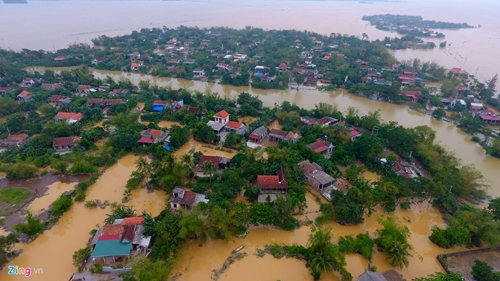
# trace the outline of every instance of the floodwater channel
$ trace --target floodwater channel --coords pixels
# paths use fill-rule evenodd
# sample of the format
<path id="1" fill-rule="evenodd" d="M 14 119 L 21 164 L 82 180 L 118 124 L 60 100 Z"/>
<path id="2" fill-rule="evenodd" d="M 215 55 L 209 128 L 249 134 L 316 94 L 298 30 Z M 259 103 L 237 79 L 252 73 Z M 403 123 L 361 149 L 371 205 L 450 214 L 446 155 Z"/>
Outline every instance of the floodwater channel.
<path id="1" fill-rule="evenodd" d="M 292 232 L 273 228 L 261 227 L 253 228 L 245 238 L 237 238 L 233 237 L 231 241 L 224 241 L 218 240 L 201 243 L 194 241 L 186 242 L 181 251 L 177 264 L 172 273 L 179 276 L 179 280 L 209 280 L 213 271 L 221 268 L 226 258 L 230 256 L 232 251 L 242 245 L 245 247 L 240 252 L 247 252 L 247 256 L 231 265 L 220 277 L 219 281 L 240 280 L 313 280 L 308 270 L 305 266 L 305 262 L 291 258 L 276 259 L 268 255 L 261 258 L 256 255 L 256 249 L 263 249 L 265 245 L 273 243 L 282 244 L 294 244 L 306 245 L 311 227 L 304 226 Z M 410 267 L 401 269 L 392 267 L 386 259 L 386 255 L 375 250 L 372 262 L 380 272 L 393 269 L 398 271 L 408 280 L 443 270 L 435 257 L 439 254 L 448 253 L 463 250 L 463 248 L 441 249 L 427 239 L 431 232 L 430 225 L 445 226 L 441 214 L 426 201 L 425 202 L 412 204 L 411 209 L 406 211 L 398 209 L 393 216 L 398 218 L 400 223 L 409 227 L 411 234 L 409 241 L 415 248 L 418 254 L 422 256 L 422 262 L 416 254 L 410 259 Z M 368 232 L 372 237 L 380 226 L 377 221 L 377 217 L 388 217 L 381 210 L 377 210 L 370 216 L 365 218 L 365 222 L 356 226 L 343 226 L 333 222 L 325 223 L 326 227 L 332 227 L 335 240 L 342 236 Z M 348 271 L 352 274 L 355 280 L 368 266 L 368 260 L 358 254 L 347 254 L 346 258 Z M 308 205 L 303 215 L 296 216 L 303 221 L 306 217 L 313 220 L 319 215 L 319 205 L 311 193 L 306 193 L 306 201 Z M 338 275 L 332 273 L 322 274 L 321 280 L 340 280 Z"/>
<path id="2" fill-rule="evenodd" d="M 22 267 L 41 268 L 44 274 L 31 276 L 36 280 L 68 280 L 76 269 L 72 264 L 72 254 L 77 250 L 84 247 L 90 237 L 89 231 L 103 224 L 106 216 L 110 211 L 109 207 L 102 209 L 98 208 L 90 209 L 84 207 L 84 202 L 76 202 L 60 219 L 51 229 L 47 230 L 29 244 L 21 244 L 22 253 L 8 264 Z M 104 173 L 86 192 L 86 200 L 100 199 L 102 203 L 106 200 L 120 203 L 125 189 L 125 185 L 130 175 L 135 169 L 135 162 L 139 157 L 131 155 L 127 155 L 118 160 L 118 163 L 107 169 Z M 132 207 L 139 215 L 143 209 L 155 216 L 164 209 L 167 196 L 164 192 L 158 191 L 150 193 L 143 189 L 137 189 L 132 192 L 131 200 L 125 204 Z M 8 271 L 5 267 L 0 273 L 0 280 L 25 280 L 23 276 L 8 275 Z M 47 208 L 47 202 L 34 201 L 33 204 L 39 208 Z M 49 190 L 56 189 L 61 183 L 56 183 Z"/>

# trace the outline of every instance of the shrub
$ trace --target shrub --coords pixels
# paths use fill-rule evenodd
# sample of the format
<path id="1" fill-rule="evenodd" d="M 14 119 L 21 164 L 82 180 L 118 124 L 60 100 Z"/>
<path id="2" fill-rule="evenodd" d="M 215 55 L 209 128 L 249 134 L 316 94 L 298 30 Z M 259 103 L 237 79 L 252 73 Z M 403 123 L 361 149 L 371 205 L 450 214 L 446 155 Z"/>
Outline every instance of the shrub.
<path id="1" fill-rule="evenodd" d="M 72 206 L 73 202 L 70 196 L 68 195 L 62 195 L 54 202 L 50 211 L 51 216 L 58 217 L 62 215 L 65 212 Z"/>

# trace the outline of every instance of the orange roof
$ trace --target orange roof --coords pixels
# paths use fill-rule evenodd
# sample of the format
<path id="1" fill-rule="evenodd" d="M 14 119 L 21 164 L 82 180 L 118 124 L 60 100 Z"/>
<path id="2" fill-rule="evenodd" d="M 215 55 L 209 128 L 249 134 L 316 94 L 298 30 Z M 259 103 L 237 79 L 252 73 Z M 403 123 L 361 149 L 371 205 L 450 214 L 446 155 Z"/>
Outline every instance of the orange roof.
<path id="1" fill-rule="evenodd" d="M 133 63 L 132 62 L 131 67 L 135 67 L 135 68 L 139 67 L 138 63 Z"/>
<path id="2" fill-rule="evenodd" d="M 233 128 L 237 128 L 235 129 L 242 127 L 243 125 L 242 123 L 233 121 L 227 121 L 229 122 L 225 125 L 228 127 Z"/>
<path id="3" fill-rule="evenodd" d="M 162 135 L 162 131 L 160 130 L 152 129 L 150 133 L 152 136 L 160 136 Z"/>
<path id="4" fill-rule="evenodd" d="M 58 112 L 57 114 L 57 118 L 65 119 L 69 119 L 73 117 L 75 114 L 76 113 L 68 112 Z"/>
<path id="5" fill-rule="evenodd" d="M 223 110 L 214 115 L 220 117 L 225 118 L 229 116 L 229 113 L 227 111 Z"/>
<path id="6" fill-rule="evenodd" d="M 116 225 L 112 224 L 114 225 L 104 225 L 102 228 L 101 236 L 113 235 L 122 234 L 124 231 L 124 229 L 123 225 Z"/>
<path id="7" fill-rule="evenodd" d="M 131 224 L 144 224 L 144 218 L 140 217 L 126 217 L 128 218 L 124 218 L 123 223 L 124 225 Z"/>
<path id="8" fill-rule="evenodd" d="M 27 91 L 23 90 L 19 95 L 23 97 L 27 97 L 27 96 L 31 95 L 31 93 Z"/>

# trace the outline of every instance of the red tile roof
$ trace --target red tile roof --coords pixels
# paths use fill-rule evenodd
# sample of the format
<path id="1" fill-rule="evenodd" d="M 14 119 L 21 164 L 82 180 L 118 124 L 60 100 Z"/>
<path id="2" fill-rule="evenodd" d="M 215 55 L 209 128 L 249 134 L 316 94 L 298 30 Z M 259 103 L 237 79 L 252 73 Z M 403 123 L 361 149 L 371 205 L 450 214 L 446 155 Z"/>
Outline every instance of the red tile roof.
<path id="1" fill-rule="evenodd" d="M 75 116 L 76 114 L 77 113 L 67 112 L 58 112 L 56 116 L 57 118 L 64 119 L 69 119 Z"/>
<path id="2" fill-rule="evenodd" d="M 351 137 L 354 137 L 360 135 L 361 133 L 356 130 L 352 129 L 354 130 L 351 130 L 350 135 L 351 133 Z"/>
<path id="3" fill-rule="evenodd" d="M 144 218 L 140 217 L 126 217 L 128 218 L 124 218 L 123 223 L 123 224 L 127 225 L 125 224 L 144 224 Z"/>
<path id="4" fill-rule="evenodd" d="M 124 101 L 121 99 L 107 99 L 102 102 L 105 103 L 107 105 L 112 105 L 121 103 Z"/>
<path id="5" fill-rule="evenodd" d="M 316 141 L 308 145 L 314 151 L 320 153 L 328 149 L 328 147 L 332 144 L 329 142 L 321 139 L 317 139 Z"/>
<path id="6" fill-rule="evenodd" d="M 27 139 L 28 137 L 28 135 L 26 134 L 17 134 L 13 135 L 9 135 L 7 138 L 7 140 L 12 141 L 23 141 Z"/>
<path id="7" fill-rule="evenodd" d="M 89 85 L 80 85 L 79 84 L 78 89 L 89 89 L 92 87 Z"/>
<path id="8" fill-rule="evenodd" d="M 79 141 L 81 139 L 80 137 L 72 136 L 73 137 L 68 137 L 54 138 L 53 143 L 53 147 L 69 146 L 73 144 L 75 141 Z"/>
<path id="9" fill-rule="evenodd" d="M 239 122 L 232 121 L 228 121 L 228 124 L 227 122 L 226 127 L 237 129 L 243 126 L 243 124 Z"/>
<path id="10" fill-rule="evenodd" d="M 87 104 L 100 104 L 104 101 L 103 100 L 102 98 L 90 98 L 88 99 L 87 100 Z"/>
<path id="11" fill-rule="evenodd" d="M 119 240 L 121 234 L 114 234 L 112 235 L 102 235 L 99 237 L 99 241 L 112 240 Z"/>
<path id="12" fill-rule="evenodd" d="M 56 102 L 54 101 L 59 101 L 64 99 L 68 97 L 60 95 L 52 95 L 49 100 L 49 101 Z"/>
<path id="13" fill-rule="evenodd" d="M 282 184 L 280 184 L 279 176 L 277 175 L 258 175 L 257 178 L 257 185 L 258 185 L 264 190 L 265 190 L 286 189 L 288 185 L 286 182 Z"/>
<path id="14" fill-rule="evenodd" d="M 161 130 L 153 129 L 150 131 L 150 134 L 153 136 L 160 136 L 162 135 L 162 131 Z"/>
<path id="15" fill-rule="evenodd" d="M 421 91 L 415 91 L 404 90 L 400 91 L 400 93 L 401 95 L 410 96 L 418 98 L 422 95 Z"/>
<path id="16" fill-rule="evenodd" d="M 219 156 L 212 156 L 202 155 L 198 164 L 199 165 L 203 165 L 204 162 L 209 161 L 212 163 L 215 168 L 219 168 L 219 164 L 220 158 Z"/>
<path id="17" fill-rule="evenodd" d="M 229 113 L 227 111 L 223 110 L 214 115 L 220 117 L 225 118 L 229 116 Z"/>
<path id="18" fill-rule="evenodd" d="M 168 104 L 168 102 L 167 101 L 159 100 L 154 100 L 153 105 L 158 105 L 167 106 Z"/>
<path id="19" fill-rule="evenodd" d="M 124 230 L 124 226 L 122 225 L 117 224 L 114 224 L 110 225 L 105 225 L 102 227 L 101 236 L 120 235 L 122 234 Z"/>
<path id="20" fill-rule="evenodd" d="M 131 68 L 138 68 L 139 67 L 138 63 L 132 63 L 131 66 Z"/>
<path id="21" fill-rule="evenodd" d="M 19 95 L 19 96 L 26 97 L 30 95 L 31 95 L 31 93 L 27 91 L 23 90 Z"/>
<path id="22" fill-rule="evenodd" d="M 190 205 L 194 203 L 196 197 L 196 193 L 189 191 L 185 191 L 183 197 L 181 201 L 181 204 L 186 204 Z"/>
<path id="23" fill-rule="evenodd" d="M 143 136 L 144 137 L 142 137 L 137 141 L 140 143 L 146 143 L 151 144 L 153 143 L 153 139 L 152 138 Z"/>

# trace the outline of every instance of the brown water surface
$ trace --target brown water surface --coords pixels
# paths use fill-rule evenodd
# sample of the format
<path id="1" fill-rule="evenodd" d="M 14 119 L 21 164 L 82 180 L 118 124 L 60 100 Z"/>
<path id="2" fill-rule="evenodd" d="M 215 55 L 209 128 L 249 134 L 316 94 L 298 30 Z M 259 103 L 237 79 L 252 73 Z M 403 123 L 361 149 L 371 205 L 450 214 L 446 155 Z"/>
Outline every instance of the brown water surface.
<path id="1" fill-rule="evenodd" d="M 22 267 L 43 268 L 43 275 L 32 275 L 33 280 L 57 280 L 67 281 L 75 269 L 72 264 L 71 256 L 78 248 L 83 248 L 90 237 L 89 231 L 95 228 L 97 224 L 102 225 L 106 216 L 110 211 L 109 207 L 105 209 L 87 209 L 83 203 L 76 202 L 60 219 L 54 227 L 46 231 L 30 244 L 21 245 L 23 253 L 8 264 Z M 104 174 L 87 190 L 87 200 L 98 199 L 102 201 L 107 200 L 111 202 L 121 202 L 122 195 L 129 176 L 135 168 L 135 162 L 138 156 L 127 155 L 117 161 L 118 163 L 106 170 Z M 155 215 L 165 208 L 166 195 L 159 191 L 148 193 L 142 189 L 132 191 L 132 200 L 126 204 L 132 207 L 139 214 L 143 209 Z M 8 271 L 4 268 L 0 273 L 0 280 L 24 280 L 25 277 L 8 275 Z"/>
<path id="2" fill-rule="evenodd" d="M 28 207 L 32 210 L 34 214 L 37 214 L 44 210 L 48 210 L 50 205 L 59 197 L 65 192 L 72 191 L 75 187 L 77 183 L 68 183 L 56 182 L 46 187 L 48 188 L 44 195 L 33 200 Z"/>
<path id="3" fill-rule="evenodd" d="M 230 266 L 219 280 L 313 280 L 303 261 L 294 261 L 294 259 L 285 259 L 275 260 L 269 256 L 260 258 L 255 255 L 256 249 L 272 243 L 285 244 L 297 244 L 306 245 L 310 231 L 309 227 L 304 226 L 292 232 L 271 228 L 260 227 L 252 229 L 246 238 L 234 238 L 230 241 L 226 242 L 218 240 L 205 242 L 200 247 L 198 242 L 193 241 L 187 242 L 183 247 L 177 265 L 174 269 L 174 274 L 182 274 L 179 280 L 209 280 L 212 269 L 219 269 L 233 250 L 242 245 L 246 245 L 242 251 L 247 252 L 248 256 Z M 422 257 L 422 262 L 416 255 L 410 259 L 410 267 L 401 269 L 394 268 L 387 262 L 385 254 L 376 251 L 372 259 L 378 271 L 397 270 L 408 280 L 443 270 L 435 257 L 439 254 L 464 250 L 463 248 L 441 249 L 428 240 L 428 236 L 431 232 L 429 225 L 445 226 L 440 213 L 427 202 L 420 203 L 412 204 L 411 209 L 406 211 L 398 209 L 393 215 L 399 219 L 401 224 L 409 227 L 411 233 L 410 242 Z M 343 226 L 336 223 L 326 223 L 325 227 L 332 227 L 335 240 L 341 236 L 357 234 L 367 232 L 373 237 L 380 226 L 377 221 L 377 217 L 387 217 L 382 211 L 376 211 L 361 224 L 356 226 Z M 355 279 L 366 269 L 368 261 L 359 255 L 346 255 L 347 267 Z M 306 215 L 297 216 L 301 219 L 307 218 L 314 219 L 319 213 L 313 212 L 319 210 L 319 205 L 311 194 L 307 192 L 306 197 L 308 207 L 305 211 Z M 323 275 L 321 280 L 340 280 L 336 274 L 331 273 Z"/>

